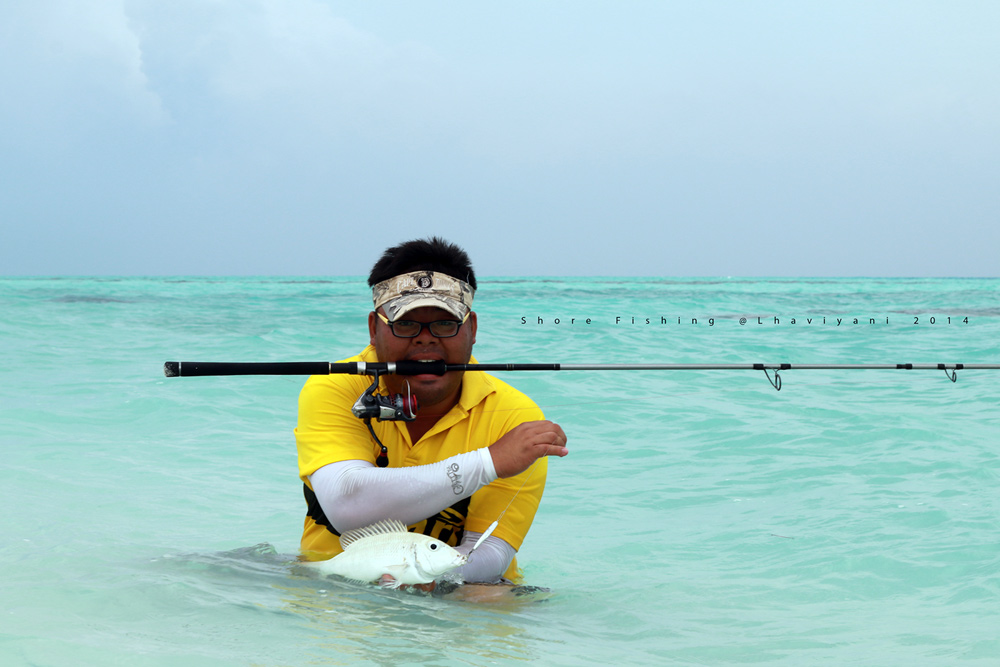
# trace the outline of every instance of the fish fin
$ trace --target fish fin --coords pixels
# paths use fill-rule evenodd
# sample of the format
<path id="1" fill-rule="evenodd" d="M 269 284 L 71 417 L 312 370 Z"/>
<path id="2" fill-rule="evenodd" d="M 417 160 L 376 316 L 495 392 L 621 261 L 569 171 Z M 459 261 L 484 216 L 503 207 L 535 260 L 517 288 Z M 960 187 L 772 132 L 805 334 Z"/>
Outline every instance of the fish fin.
<path id="1" fill-rule="evenodd" d="M 386 588 L 399 588 L 404 580 L 407 579 L 408 575 L 412 576 L 412 566 L 405 561 L 395 565 L 385 566 L 385 571 L 381 576 L 379 580 L 379 585 Z"/>
<path id="2" fill-rule="evenodd" d="M 344 532 L 340 537 L 341 548 L 345 550 L 354 542 L 366 537 L 382 534 L 404 533 L 408 532 L 406 525 L 395 519 L 386 519 L 364 527 Z"/>
<path id="3" fill-rule="evenodd" d="M 383 574 L 379 579 L 377 583 L 381 588 L 390 589 L 397 589 L 401 587 L 401 582 L 389 574 Z"/>

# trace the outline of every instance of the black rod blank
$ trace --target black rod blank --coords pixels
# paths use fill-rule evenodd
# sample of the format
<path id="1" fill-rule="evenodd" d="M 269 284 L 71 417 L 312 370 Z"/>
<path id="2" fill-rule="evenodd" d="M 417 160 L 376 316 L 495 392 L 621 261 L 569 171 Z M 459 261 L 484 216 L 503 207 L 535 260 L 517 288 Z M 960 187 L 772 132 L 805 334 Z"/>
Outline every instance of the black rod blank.
<path id="1" fill-rule="evenodd" d="M 366 363 L 362 362 L 287 362 L 269 363 L 185 362 L 169 361 L 164 364 L 164 373 L 168 377 L 249 375 L 292 375 L 369 374 L 373 373 L 407 375 L 429 374 L 438 375 L 453 371 L 483 371 L 496 372 L 519 371 L 592 371 L 625 370 L 664 370 L 669 371 L 692 370 L 944 370 L 1000 370 L 1000 364 L 923 363 L 869 364 L 812 364 L 766 363 L 714 364 L 705 363 L 683 364 L 557 364 L 515 363 L 449 364 L 439 361 L 425 362 L 411 361 Z"/>

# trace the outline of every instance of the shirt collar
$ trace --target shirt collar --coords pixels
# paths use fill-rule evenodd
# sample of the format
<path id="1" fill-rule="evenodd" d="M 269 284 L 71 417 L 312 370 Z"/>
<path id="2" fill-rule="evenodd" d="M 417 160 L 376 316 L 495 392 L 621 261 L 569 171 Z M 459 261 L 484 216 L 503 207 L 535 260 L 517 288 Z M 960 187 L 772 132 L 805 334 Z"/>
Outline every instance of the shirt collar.
<path id="1" fill-rule="evenodd" d="M 456 407 L 467 413 L 490 394 L 497 391 L 489 375 L 483 372 L 468 372 L 463 375 L 461 392 Z M 359 355 L 362 361 L 369 362 L 377 362 L 378 358 L 375 349 L 372 345 L 368 345 Z M 475 364 L 479 363 L 475 357 L 471 356 L 470 363 Z"/>

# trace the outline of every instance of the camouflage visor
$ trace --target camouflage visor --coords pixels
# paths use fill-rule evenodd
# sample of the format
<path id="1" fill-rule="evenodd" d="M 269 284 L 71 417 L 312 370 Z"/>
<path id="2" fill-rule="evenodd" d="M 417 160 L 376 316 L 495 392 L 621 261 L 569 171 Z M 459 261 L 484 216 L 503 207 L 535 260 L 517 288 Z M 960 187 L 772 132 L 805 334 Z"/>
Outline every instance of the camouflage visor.
<path id="1" fill-rule="evenodd" d="M 437 307 L 445 310 L 459 319 L 463 319 L 471 309 L 474 292 L 473 288 L 467 283 L 442 273 L 426 271 L 419 271 L 399 275 L 376 284 L 373 288 L 374 309 L 384 306 L 386 315 L 390 321 L 395 321 L 409 311 L 422 307 Z"/>

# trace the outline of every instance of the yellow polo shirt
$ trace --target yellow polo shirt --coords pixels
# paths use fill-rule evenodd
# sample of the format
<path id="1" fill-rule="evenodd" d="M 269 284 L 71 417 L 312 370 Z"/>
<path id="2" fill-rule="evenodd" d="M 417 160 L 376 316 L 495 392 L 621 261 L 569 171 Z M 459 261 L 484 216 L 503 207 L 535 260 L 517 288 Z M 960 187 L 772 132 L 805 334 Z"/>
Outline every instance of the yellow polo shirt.
<path id="1" fill-rule="evenodd" d="M 301 391 L 296 435 L 299 471 L 308 505 L 301 544 L 302 553 L 311 560 L 327 559 L 341 552 L 338 533 L 328 524 L 311 490 L 308 476 L 324 465 L 345 460 L 366 460 L 374 463 L 380 449 L 371 437 L 363 421 L 352 414 L 350 408 L 371 382 L 368 376 L 330 375 L 310 377 Z M 468 371 L 464 374 L 459 402 L 414 444 L 405 421 L 371 421 L 375 432 L 388 451 L 389 467 L 413 466 L 434 463 L 458 454 L 489 446 L 520 423 L 544 418 L 538 406 L 521 392 L 485 372 Z M 497 480 L 449 508 L 410 527 L 411 531 L 430 535 L 454 546 L 459 545 L 464 530 L 483 532 L 507 509 L 494 534 L 519 550 L 530 527 L 542 496 L 547 473 L 547 460 L 543 458 L 518 476 Z M 358 355 L 343 361 L 378 362 L 374 348 L 370 345 Z M 504 576 L 513 580 L 517 575 L 516 558 Z"/>

